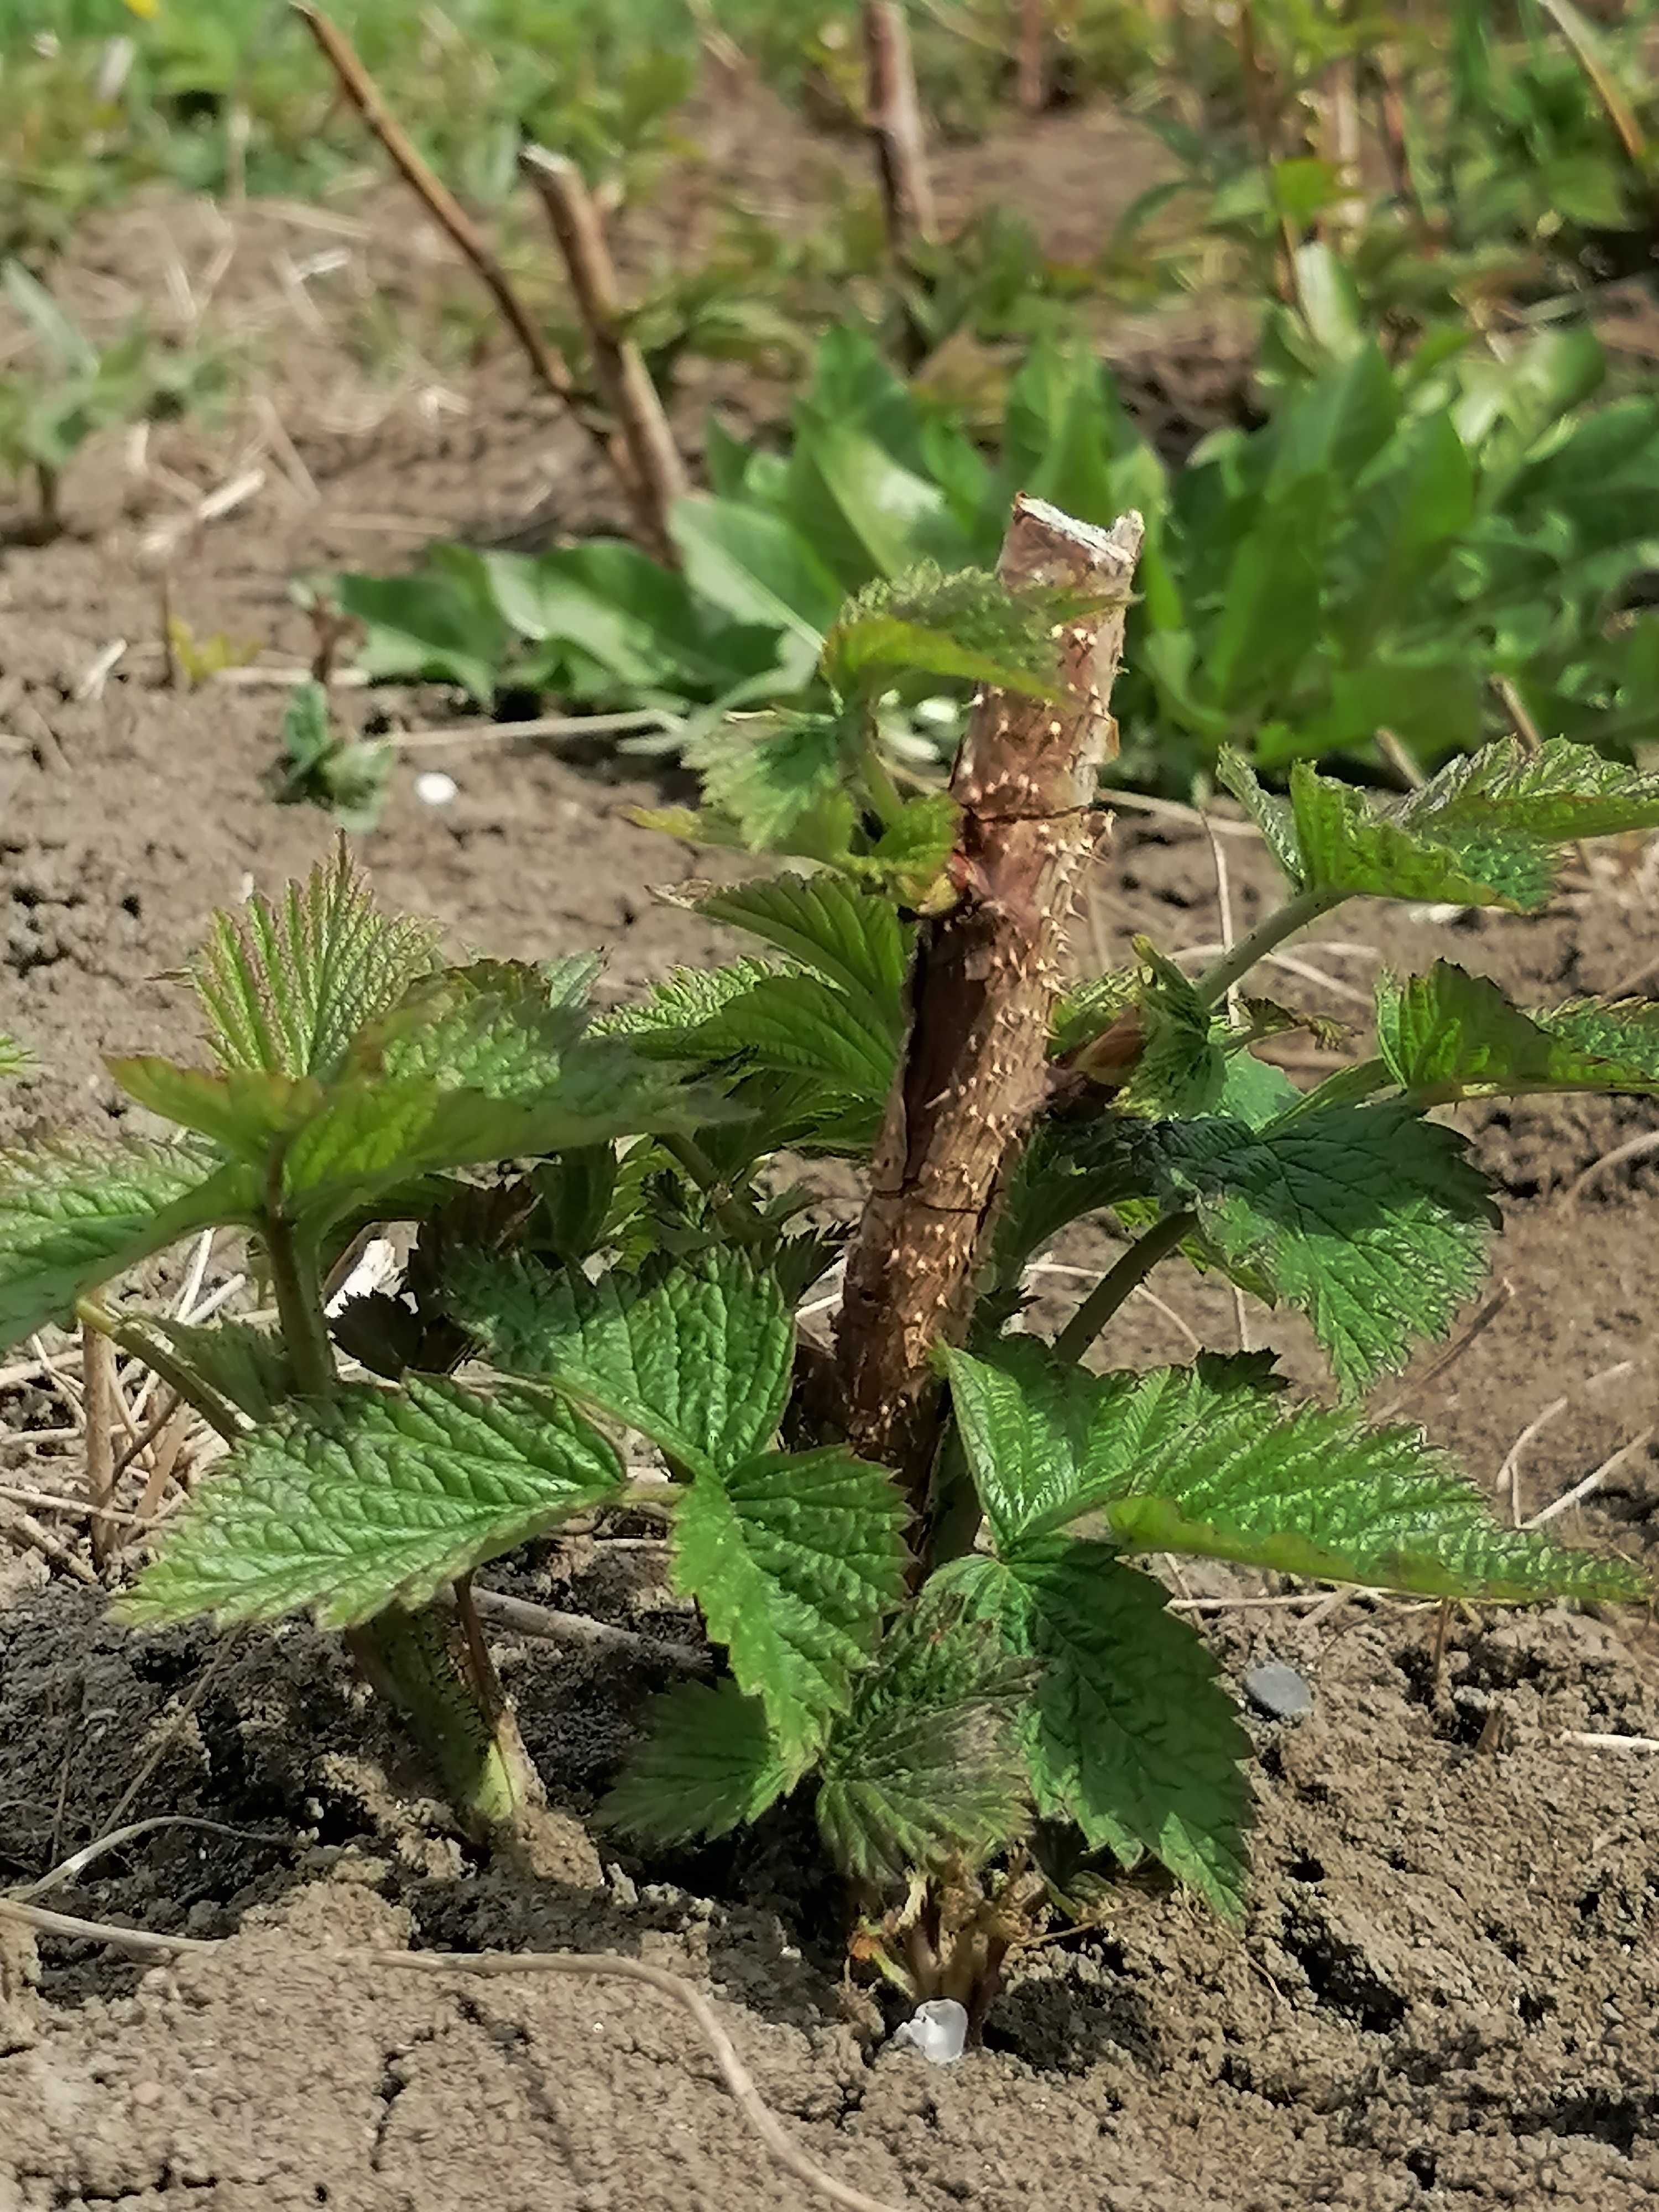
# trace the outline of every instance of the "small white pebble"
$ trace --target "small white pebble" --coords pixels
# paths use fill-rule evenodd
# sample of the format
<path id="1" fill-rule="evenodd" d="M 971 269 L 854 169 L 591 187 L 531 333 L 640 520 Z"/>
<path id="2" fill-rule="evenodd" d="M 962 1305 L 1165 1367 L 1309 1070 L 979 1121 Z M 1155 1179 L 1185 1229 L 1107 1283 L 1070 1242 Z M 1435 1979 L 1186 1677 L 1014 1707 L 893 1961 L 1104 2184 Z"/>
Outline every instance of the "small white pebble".
<path id="1" fill-rule="evenodd" d="M 930 2000 L 918 2006 L 913 2018 L 899 2026 L 890 2039 L 894 2045 L 911 2044 L 928 2063 L 937 2065 L 952 2064 L 961 2057 L 965 2046 L 968 2017 L 965 2008 L 955 2000 Z"/>
<path id="2" fill-rule="evenodd" d="M 415 779 L 416 794 L 423 804 L 434 806 L 447 805 L 457 797 L 458 787 L 454 780 L 447 773 L 435 770 L 421 772 Z"/>

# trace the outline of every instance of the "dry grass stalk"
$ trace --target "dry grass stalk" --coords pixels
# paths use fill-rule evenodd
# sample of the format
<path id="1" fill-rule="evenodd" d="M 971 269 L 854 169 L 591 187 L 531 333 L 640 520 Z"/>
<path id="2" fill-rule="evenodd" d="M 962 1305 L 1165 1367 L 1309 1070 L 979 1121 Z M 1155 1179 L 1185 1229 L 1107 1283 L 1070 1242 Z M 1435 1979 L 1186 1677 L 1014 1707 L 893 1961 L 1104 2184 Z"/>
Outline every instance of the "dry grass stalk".
<path id="1" fill-rule="evenodd" d="M 1583 1170 L 1565 1193 L 1565 1202 L 1571 1203 L 1579 1199 L 1586 1188 L 1608 1170 L 1659 1149 L 1659 1131 L 1650 1131 L 1625 1141 L 1598 1158 Z"/>
<path id="2" fill-rule="evenodd" d="M 1520 1524 L 1529 1531 L 1545 1525 L 1587 1498 L 1601 1487 L 1607 1476 L 1626 1459 L 1644 1448 L 1655 1436 L 1655 1425 L 1651 1425 L 1620 1447 L 1567 1492 Z"/>
<path id="3" fill-rule="evenodd" d="M 477 1617 L 501 1630 L 537 1640 L 620 1656 L 630 1661 L 699 1674 L 713 1673 L 713 1656 L 708 1650 L 643 1634 L 583 1615 L 565 1612 L 475 1586 L 471 1593 Z"/>
<path id="4" fill-rule="evenodd" d="M 855 1449 L 896 1469 L 916 1507 L 925 1501 L 937 1436 L 938 1400 L 930 1358 L 937 1342 L 960 1342 L 1002 1187 L 1045 1096 L 1049 1015 L 1073 897 L 1094 845 L 1096 778 L 1117 742 L 1109 704 L 1143 525 L 1133 514 L 1103 532 L 1024 495 L 1017 500 L 998 568 L 1006 586 L 1059 586 L 1090 608 L 1060 631 L 1060 698 L 1048 703 L 990 689 L 980 695 L 953 775 L 951 792 L 963 811 L 954 863 L 963 894 L 956 908 L 923 925 L 911 978 L 911 1027 L 872 1164 L 871 1192 L 848 1255 L 836 1340 L 843 1413 Z"/>
<path id="5" fill-rule="evenodd" d="M 626 447 L 641 514 L 658 557 L 678 566 L 678 556 L 669 525 L 670 509 L 689 489 L 687 475 L 660 400 L 638 345 L 623 332 L 623 314 L 602 218 L 575 164 L 536 145 L 522 150 L 519 164 L 543 204 L 562 257 L 575 303 L 589 341 L 594 376 Z"/>
<path id="6" fill-rule="evenodd" d="M 905 12 L 900 0 L 864 0 L 863 28 L 866 68 L 866 122 L 875 149 L 888 242 L 896 259 L 903 261 L 915 245 L 931 243 L 937 235 L 936 215 Z"/>
<path id="7" fill-rule="evenodd" d="M 33 1549 L 82 1583 L 97 1588 L 100 1576 L 76 1553 L 55 1537 L 27 1511 L 16 1510 L 0 1521 L 0 1532 L 21 1547 Z"/>
<path id="8" fill-rule="evenodd" d="M 1496 1486 L 1500 1493 L 1507 1487 L 1513 1525 L 1522 1525 L 1520 1491 L 1520 1470 L 1522 1456 L 1528 1447 L 1571 1401 L 1570 1394 L 1559 1396 L 1517 1435 L 1500 1468 Z"/>
<path id="9" fill-rule="evenodd" d="M 94 1565 L 100 1571 L 106 1566 L 112 1546 L 112 1525 L 106 1514 L 113 1503 L 115 1403 L 118 1391 L 114 1345 L 87 1322 L 82 1329 L 82 1373 L 85 1398 L 85 1472 L 89 1507 L 88 1534 Z"/>

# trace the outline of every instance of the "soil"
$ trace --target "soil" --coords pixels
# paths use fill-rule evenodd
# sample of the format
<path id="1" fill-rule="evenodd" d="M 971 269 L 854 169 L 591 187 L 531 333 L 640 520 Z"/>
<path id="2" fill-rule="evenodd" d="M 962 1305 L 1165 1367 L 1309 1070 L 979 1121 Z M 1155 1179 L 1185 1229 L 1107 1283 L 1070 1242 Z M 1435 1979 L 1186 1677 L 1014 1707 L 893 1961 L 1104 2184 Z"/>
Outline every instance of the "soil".
<path id="1" fill-rule="evenodd" d="M 533 1881 L 460 1845 L 329 1639 L 313 1632 L 131 1633 L 108 1620 L 106 1601 L 26 1552 L 0 1560 L 0 1880 L 24 1885 L 115 1826 L 167 1815 L 42 1899 L 61 1911 L 224 1943 L 153 1967 L 90 1943 L 0 1930 L 0 2212 L 341 2208 L 341 2212 L 755 2212 L 809 2202 L 766 2161 L 682 2015 L 653 1992 L 610 1982 L 417 1977 L 354 1957 L 367 1948 L 612 1950 L 678 1967 L 701 1984 L 789 2133 L 836 2175 L 915 2212 L 1289 2212 L 1293 2206 L 1633 2208 L 1659 2192 L 1659 1756 L 1583 1746 L 1573 1735 L 1659 1737 L 1659 1657 L 1641 1616 L 1457 1614 L 1435 1666 L 1436 1613 L 1358 1597 L 1324 1614 L 1234 1601 L 1270 1592 L 1261 1581 L 1193 1571 L 1185 1581 L 1231 1676 L 1272 1657 L 1302 1669 L 1315 1704 L 1297 1722 L 1250 1717 L 1260 1816 L 1249 1918 L 1236 1932 L 1166 1887 L 1125 1880 L 1099 1926 L 1024 1959 L 990 2017 L 985 2048 L 943 2069 L 884 2041 L 893 2020 L 842 1979 L 837 1905 L 788 1809 L 740 1844 L 642 1864 L 583 1826 L 662 1674 L 611 1655 L 502 1638 L 498 1654 L 568 1844 L 562 1875 Z M 138 471 L 118 447 L 88 455 L 65 488 L 83 535 L 9 554 L 0 572 L 1 1024 L 36 1048 L 48 1071 L 4 1095 L 8 1135 L 121 1113 L 100 1054 L 174 1042 L 176 968 L 213 908 L 301 871 L 327 848 L 327 821 L 263 796 L 283 694 L 240 684 L 164 689 L 143 535 L 250 465 L 266 471 L 258 495 L 181 540 L 171 566 L 174 612 L 295 657 L 307 648 L 288 579 L 334 563 L 393 565 L 428 536 L 614 523 L 607 488 L 505 360 L 448 380 L 416 366 L 378 386 L 270 273 L 318 245 L 290 210 L 243 211 L 217 301 L 251 326 L 283 301 L 264 386 L 298 460 L 258 415 L 155 433 Z M 1610 1147 L 1656 1125 L 1649 1105 L 1542 1103 L 1466 1116 L 1504 1203 L 1495 1305 L 1382 1394 L 1492 1485 L 1520 1431 L 1565 1397 L 1522 1459 L 1521 1510 L 1557 1498 L 1659 1417 L 1655 1155 L 1571 1186 Z M 436 915 L 458 940 L 509 956 L 605 947 L 611 993 L 730 950 L 647 887 L 709 865 L 631 824 L 662 787 L 627 763 L 483 740 L 418 757 L 455 775 L 455 801 L 423 806 L 404 773 L 362 854 L 386 900 Z M 1351 1020 L 1376 957 L 1403 966 L 1444 951 L 1537 1000 L 1628 987 L 1654 953 L 1641 853 L 1576 884 L 1541 922 L 1350 910 L 1305 954 L 1347 993 L 1282 975 L 1283 988 Z M 1218 934 L 1210 848 L 1188 823 L 1124 815 L 1096 885 L 1095 916 L 1109 948 L 1141 927 L 1173 950 Z M 674 1640 L 696 1637 L 642 1547 L 575 1537 L 503 1562 L 495 1586 Z M 106 226 L 77 273 L 87 294 L 161 283 L 170 253 L 200 288 L 223 224 L 206 210 L 155 203 Z M 1562 1530 L 1651 1559 L 1659 1535 L 1659 1455 L 1638 1443 Z M 1097 120 L 1052 118 L 1027 169 L 994 147 L 983 172 L 1040 210 L 1113 139 Z M 431 285 L 437 264 L 372 212 L 340 214 L 355 284 Z M 1231 1297 L 1174 1272 L 1158 1293 L 1206 1342 L 1235 1342 Z M 7 1389 L 8 1479 L 75 1465 L 18 1456 L 58 1401 L 32 1383 Z M 1183 1356 L 1178 1322 L 1137 1301 L 1111 1345 L 1129 1364 Z M 1258 848 L 1225 839 L 1236 923 L 1248 927 L 1270 889 Z M 441 695 L 358 697 L 350 711 L 435 722 L 460 711 Z M 1318 1369 L 1296 1327 L 1253 1310 L 1249 1325 L 1311 1384 Z M 115 639 L 129 642 L 100 691 L 76 696 Z M 1082 1237 L 1055 1258 L 1083 1266 L 1102 1248 Z"/>

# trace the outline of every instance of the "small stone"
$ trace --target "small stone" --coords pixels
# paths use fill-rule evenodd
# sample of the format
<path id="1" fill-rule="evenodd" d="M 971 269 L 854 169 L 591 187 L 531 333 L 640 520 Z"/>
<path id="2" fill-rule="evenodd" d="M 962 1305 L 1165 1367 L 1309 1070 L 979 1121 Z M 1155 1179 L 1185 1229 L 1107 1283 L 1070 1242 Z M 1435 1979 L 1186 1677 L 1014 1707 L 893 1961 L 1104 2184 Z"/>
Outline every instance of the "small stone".
<path id="1" fill-rule="evenodd" d="M 427 771 L 417 775 L 415 780 L 416 793 L 422 802 L 428 805 L 441 806 L 450 804 L 457 796 L 458 786 L 451 776 L 441 771 Z"/>
<path id="2" fill-rule="evenodd" d="M 1281 1662 L 1271 1662 L 1255 1667 L 1243 1678 L 1243 1689 L 1249 1701 L 1268 1717 L 1285 1720 L 1300 1718 L 1313 1710 L 1314 1698 L 1310 1685 L 1296 1669 Z"/>
<path id="3" fill-rule="evenodd" d="M 918 2006 L 912 2018 L 896 2029 L 891 2039 L 894 2045 L 911 2044 L 928 2063 L 937 2065 L 949 2065 L 961 2059 L 965 2045 L 969 2017 L 964 2008 L 955 2000 L 930 2000 Z"/>

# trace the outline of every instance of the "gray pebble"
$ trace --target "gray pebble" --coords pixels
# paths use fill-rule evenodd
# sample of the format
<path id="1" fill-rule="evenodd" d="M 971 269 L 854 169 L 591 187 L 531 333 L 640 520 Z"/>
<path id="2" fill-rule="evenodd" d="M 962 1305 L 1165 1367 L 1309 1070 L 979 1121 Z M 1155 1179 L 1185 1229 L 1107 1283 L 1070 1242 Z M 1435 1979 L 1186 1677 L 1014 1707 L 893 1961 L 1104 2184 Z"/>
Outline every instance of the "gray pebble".
<path id="1" fill-rule="evenodd" d="M 1287 1720 L 1299 1718 L 1313 1710 L 1314 1698 L 1310 1685 L 1295 1668 L 1280 1662 L 1267 1662 L 1254 1668 L 1243 1677 L 1243 1689 L 1249 1701 L 1268 1717 Z"/>

